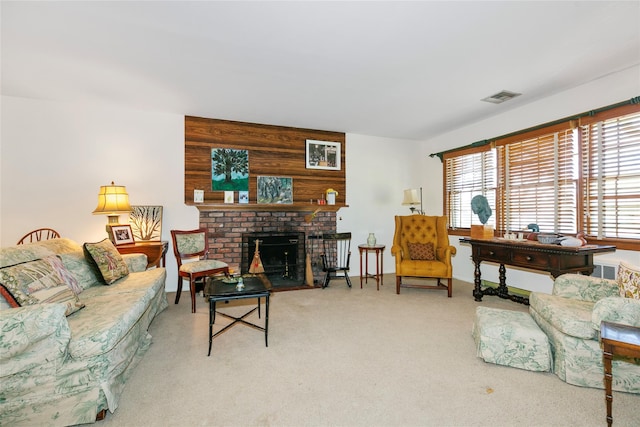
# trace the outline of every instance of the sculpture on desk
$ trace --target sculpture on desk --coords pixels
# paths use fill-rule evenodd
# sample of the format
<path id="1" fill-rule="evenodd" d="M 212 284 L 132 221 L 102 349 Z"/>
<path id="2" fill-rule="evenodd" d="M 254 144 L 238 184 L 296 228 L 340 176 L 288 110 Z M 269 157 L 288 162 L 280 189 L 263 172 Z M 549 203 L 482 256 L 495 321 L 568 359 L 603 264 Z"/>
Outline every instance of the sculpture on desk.
<path id="1" fill-rule="evenodd" d="M 492 213 L 492 211 L 489 205 L 486 197 L 482 195 L 478 195 L 473 197 L 471 201 L 471 205 L 473 213 L 477 214 L 482 224 L 486 224 Z"/>

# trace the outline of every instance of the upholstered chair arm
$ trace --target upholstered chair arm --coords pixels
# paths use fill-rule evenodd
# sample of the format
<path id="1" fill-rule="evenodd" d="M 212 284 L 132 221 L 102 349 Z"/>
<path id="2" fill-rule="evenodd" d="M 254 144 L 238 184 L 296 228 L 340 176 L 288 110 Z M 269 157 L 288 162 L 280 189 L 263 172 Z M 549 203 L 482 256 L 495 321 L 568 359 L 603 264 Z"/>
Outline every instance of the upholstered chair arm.
<path id="1" fill-rule="evenodd" d="M 553 287 L 552 294 L 558 296 L 585 301 L 595 302 L 604 298 L 612 296 L 619 296 L 619 292 L 618 287 L 615 281 L 611 280 L 576 274 L 564 274 L 555 279 Z"/>
<path id="2" fill-rule="evenodd" d="M 613 296 L 601 299 L 594 306 L 592 313 L 592 322 L 594 329 L 599 330 L 602 321 L 606 321 L 638 327 L 640 327 L 640 300 Z"/>
<path id="3" fill-rule="evenodd" d="M 441 261 L 449 261 L 451 257 L 451 256 L 456 254 L 457 250 L 454 246 L 444 246 L 446 247 L 442 247 L 436 248 L 436 258 Z"/>
<path id="4" fill-rule="evenodd" d="M 391 249 L 391 252 L 392 256 L 402 259 L 403 255 L 402 247 L 400 245 L 394 244 Z"/>

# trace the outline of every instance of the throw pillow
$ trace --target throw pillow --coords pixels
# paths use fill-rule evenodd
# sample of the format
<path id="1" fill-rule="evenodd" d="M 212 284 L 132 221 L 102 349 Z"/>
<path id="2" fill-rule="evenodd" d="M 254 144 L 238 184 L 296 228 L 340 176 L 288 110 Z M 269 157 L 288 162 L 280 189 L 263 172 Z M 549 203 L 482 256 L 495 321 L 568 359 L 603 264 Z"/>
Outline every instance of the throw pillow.
<path id="1" fill-rule="evenodd" d="M 12 266 L 0 270 L 0 282 L 5 291 L 9 293 L 13 301 L 5 296 L 10 305 L 16 304 L 20 306 L 33 305 L 43 303 L 62 303 L 66 305 L 65 315 L 69 315 L 81 309 L 85 306 L 52 266 L 49 258 L 55 258 L 53 256 Z"/>
<path id="2" fill-rule="evenodd" d="M 44 259 L 49 262 L 52 267 L 60 277 L 67 286 L 72 290 L 74 294 L 79 295 L 84 289 L 79 285 L 78 281 L 72 274 L 65 266 L 59 256 L 51 256 Z"/>
<path id="3" fill-rule="evenodd" d="M 617 281 L 620 291 L 620 295 L 627 298 L 640 299 L 640 268 L 634 267 L 624 262 L 620 262 L 617 275 Z"/>
<path id="4" fill-rule="evenodd" d="M 85 243 L 84 248 L 89 254 L 91 259 L 97 267 L 105 283 L 109 285 L 113 283 L 117 280 L 128 275 L 129 271 L 127 266 L 124 260 L 113 244 L 109 239 L 105 239 L 100 242 L 94 243 Z"/>
<path id="5" fill-rule="evenodd" d="M 433 243 L 408 243 L 410 259 L 415 260 L 436 260 Z"/>

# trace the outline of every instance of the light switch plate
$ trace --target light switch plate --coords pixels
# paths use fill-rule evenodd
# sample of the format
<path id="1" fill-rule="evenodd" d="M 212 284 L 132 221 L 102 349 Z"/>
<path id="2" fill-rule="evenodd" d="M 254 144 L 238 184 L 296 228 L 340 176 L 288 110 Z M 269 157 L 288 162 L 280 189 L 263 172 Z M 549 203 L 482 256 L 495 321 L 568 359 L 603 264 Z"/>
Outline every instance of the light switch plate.
<path id="1" fill-rule="evenodd" d="M 204 201 L 204 190 L 199 190 L 195 189 L 194 192 L 194 203 L 203 203 Z"/>

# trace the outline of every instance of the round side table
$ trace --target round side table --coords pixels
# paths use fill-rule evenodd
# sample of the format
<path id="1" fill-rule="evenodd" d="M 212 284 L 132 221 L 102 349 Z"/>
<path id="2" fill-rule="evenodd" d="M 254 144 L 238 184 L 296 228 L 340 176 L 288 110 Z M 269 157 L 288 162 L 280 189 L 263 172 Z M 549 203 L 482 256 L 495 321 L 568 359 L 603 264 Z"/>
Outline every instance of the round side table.
<path id="1" fill-rule="evenodd" d="M 360 259 L 360 284 L 362 289 L 364 279 L 366 284 L 368 278 L 374 278 L 376 281 L 378 291 L 381 284 L 383 286 L 383 253 L 386 246 L 377 244 L 372 246 L 365 244 L 358 245 Z M 368 274 L 368 261 L 370 252 L 375 254 L 376 266 L 375 274 Z M 364 276 L 363 274 L 363 253 L 365 258 L 365 263 Z"/>

